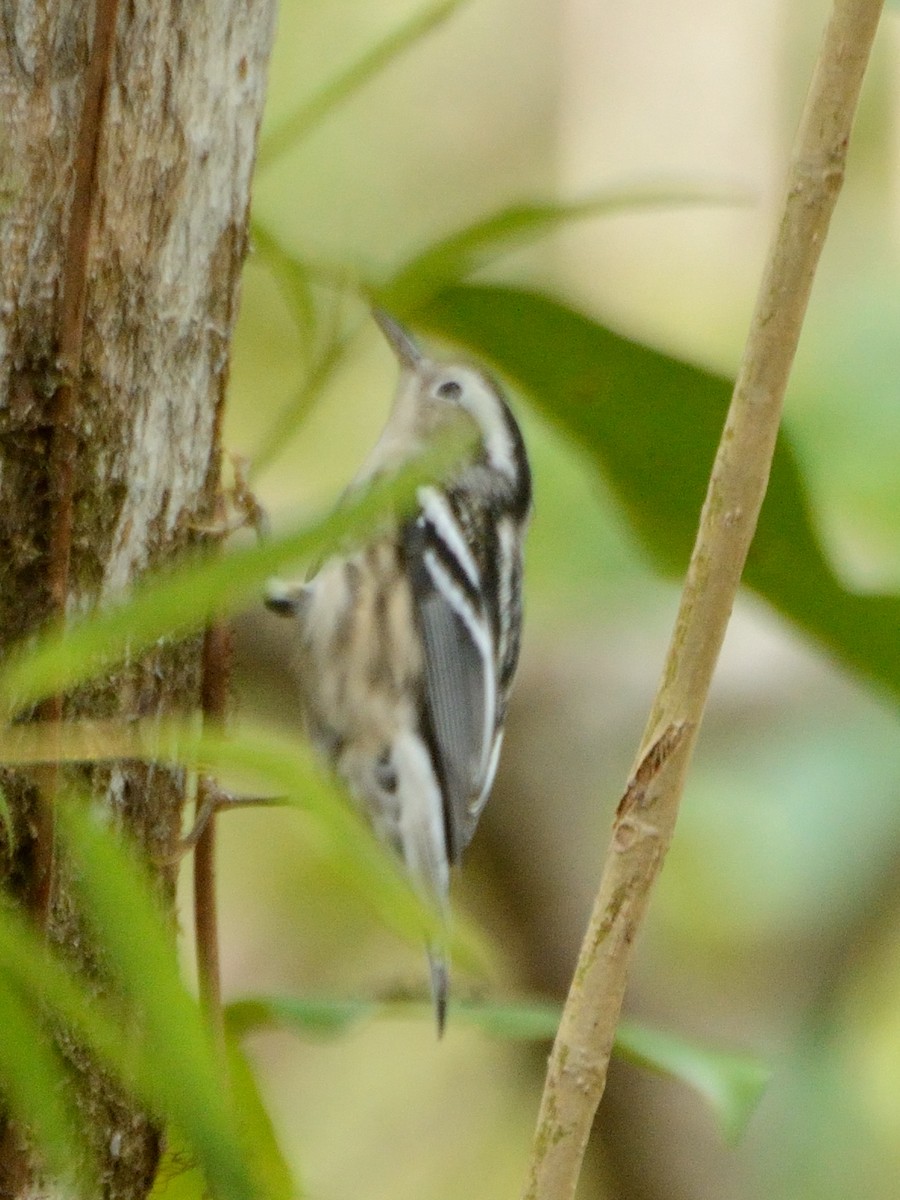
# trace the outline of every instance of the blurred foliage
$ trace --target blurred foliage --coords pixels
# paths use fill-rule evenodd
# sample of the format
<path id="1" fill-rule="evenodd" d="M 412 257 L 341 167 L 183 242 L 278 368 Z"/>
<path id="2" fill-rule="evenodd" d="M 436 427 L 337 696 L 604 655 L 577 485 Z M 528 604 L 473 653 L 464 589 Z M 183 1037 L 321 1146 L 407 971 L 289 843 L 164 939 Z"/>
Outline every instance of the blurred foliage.
<path id="1" fill-rule="evenodd" d="M 534 799 L 552 811 L 538 823 L 522 794 L 509 802 L 534 850 L 524 861 L 508 843 L 492 843 L 500 873 L 515 871 L 519 887 L 481 904 L 502 937 L 523 894 L 551 933 L 537 942 L 578 940 L 553 915 L 562 889 L 589 892 L 609 815 L 597 805 L 598 778 L 611 802 L 622 779 L 607 779 L 605 757 L 626 763 L 640 728 L 675 596 L 667 583 L 686 561 L 777 191 L 780 167 L 827 7 L 792 9 L 787 28 L 804 32 L 762 45 L 759 27 L 749 18 L 729 42 L 725 14 L 653 7 L 621 44 L 611 15 L 569 15 L 576 33 L 559 49 L 538 13 L 493 6 L 498 26 L 475 4 L 459 18 L 470 34 L 448 28 L 363 99 L 354 99 L 261 182 L 256 221 L 270 239 L 247 278 L 250 300 L 240 338 L 231 435 L 242 448 L 266 442 L 266 423 L 250 418 L 264 359 L 284 374 L 268 406 L 281 414 L 257 479 L 274 509 L 319 504 L 349 477 L 375 435 L 392 382 L 387 353 L 376 354 L 359 297 L 375 295 L 412 325 L 488 361 L 512 387 L 535 466 L 537 509 L 530 539 L 525 673 L 512 707 L 559 703 L 559 723 L 524 725 L 544 748 L 509 740 L 505 758 L 547 759 L 551 790 Z M 894 1161 L 864 1111 L 873 1101 L 847 1073 L 847 1047 L 859 1036 L 841 1016 L 829 1037 L 807 1040 L 810 992 L 841 989 L 876 968 L 855 959 L 829 973 L 851 933 L 885 938 L 899 899 L 884 887 L 900 836 L 895 698 L 898 694 L 898 449 L 895 237 L 881 196 L 889 142 L 891 57 L 882 44 L 850 169 L 791 386 L 786 427 L 747 581 L 807 642 L 792 646 L 783 623 L 744 600 L 729 639 L 682 819 L 640 956 L 633 1002 L 669 1025 L 767 1047 L 780 1065 L 742 1151 L 727 1157 L 702 1138 L 672 1091 L 632 1112 L 625 1128 L 670 1131 L 657 1174 L 641 1195 L 839 1195 L 861 1166 L 872 1195 L 893 1195 Z M 580 173 L 562 175 L 577 116 L 566 113 L 566 76 L 608 38 L 614 48 L 601 68 L 581 70 L 599 92 L 613 78 L 625 97 L 606 101 L 611 121 L 633 122 L 618 148 L 592 144 Z M 738 174 L 706 152 L 704 173 L 680 170 L 651 126 L 717 125 L 721 108 L 706 63 L 721 63 L 718 82 L 736 78 L 734 160 L 750 164 Z M 302 966 L 277 981 L 295 992 L 308 975 L 364 990 L 376 935 L 357 922 L 345 937 L 331 925 L 328 946 L 303 934 Z M 541 134 L 518 125 L 513 104 L 536 125 L 538 75 L 502 84 L 502 20 L 532 42 L 532 63 L 555 61 L 562 75 L 562 122 L 554 125 L 540 172 Z M 671 205 L 668 212 L 589 217 L 570 196 L 600 195 L 603 175 L 635 200 L 651 179 L 660 190 L 757 197 L 751 213 Z M 406 1089 L 384 1089 L 355 1120 L 384 1195 L 407 1194 L 405 1173 L 379 1157 L 379 1106 L 404 1104 Z M 304 329 L 262 276 L 278 257 L 302 285 L 317 317 Z M 336 1108 L 351 1082 L 326 1084 L 339 1053 L 297 1049 L 294 1071 L 313 1070 Z M 423 1090 L 455 1070 L 429 1055 L 415 1077 Z M 384 1032 L 368 1083 L 388 1057 L 407 1053 L 403 1038 Z M 679 89 L 702 97 L 698 114 L 656 82 L 680 72 Z M 458 1033 L 470 1080 L 478 1079 L 478 1046 Z M 329 179 L 334 212 L 312 197 L 311 179 Z M 593 737 L 594 783 L 582 785 L 577 771 Z M 548 858 L 568 871 L 553 887 L 535 866 Z M 468 140 L 453 141 L 449 111 L 466 113 Z M 377 1034 L 349 1033 L 353 1062 Z M 755 99 L 775 93 L 795 106 L 772 112 Z M 698 295 L 693 258 L 718 289 Z M 289 914 L 294 894 L 286 878 L 274 894 Z M 305 876 L 306 902 L 324 894 L 315 875 Z M 852 668 L 856 686 L 827 665 L 830 658 Z M 883 934 L 870 933 L 865 918 L 884 911 Z M 614 173 L 633 147 L 634 172 Z M 648 1154 L 636 1136 L 620 1153 Z M 344 1177 L 318 1162 L 328 1182 Z"/>
<path id="2" fill-rule="evenodd" d="M 91 1131 L 80 1130 L 61 1057 L 47 1037 L 47 1024 L 60 1023 L 145 1101 L 153 1113 L 172 1121 L 215 1195 L 242 1200 L 260 1196 L 288 1197 L 294 1194 L 289 1174 L 274 1144 L 261 1141 L 255 1124 L 247 1123 L 222 1085 L 221 1070 L 197 1005 L 182 984 L 174 939 L 156 905 L 140 864 L 96 815 L 71 798 L 58 807 L 62 845 L 79 867 L 74 875 L 84 914 L 97 942 L 97 957 L 121 988 L 116 1007 L 98 1002 L 91 984 L 72 978 L 68 967 L 45 950 L 37 936 L 8 906 L 0 908 L 0 995 L 7 1020 L 0 1059 L 5 1098 L 12 1114 L 27 1126 L 51 1173 L 64 1180 L 74 1195 L 96 1195 L 96 1181 L 77 1168 L 86 1161 L 79 1139 Z M 244 1104 L 252 1098 L 251 1076 L 241 1073 Z"/>
<path id="3" fill-rule="evenodd" d="M 564 696 L 543 748 L 508 740 L 506 755 L 552 759 L 553 794 L 515 797 L 528 852 L 503 842 L 466 897 L 496 935 L 490 954 L 462 920 L 456 958 L 493 986 L 531 994 L 545 964 L 514 951 L 541 942 L 527 896 L 566 970 L 581 928 L 559 923 L 566 896 L 592 889 L 608 817 L 617 781 L 603 775 L 613 729 L 636 740 L 674 593 L 668 582 L 685 564 L 729 390 L 726 374 L 694 366 L 709 350 L 691 343 L 691 290 L 658 247 L 704 255 L 715 202 L 743 221 L 734 200 L 759 191 L 712 164 L 705 178 L 664 169 L 667 146 L 647 142 L 660 163 L 569 201 L 558 171 L 560 80 L 597 39 L 555 43 L 556 10 L 504 0 L 368 6 L 332 0 L 323 7 L 284 3 L 256 194 L 254 241 L 233 365 L 229 437 L 251 460 L 259 495 L 273 511 L 329 508 L 376 433 L 393 382 L 388 354 L 375 354 L 365 306 L 373 295 L 421 330 L 458 345 L 498 370 L 514 390 L 537 477 L 537 511 L 529 548 L 529 632 L 517 705 Z M 737 622 L 745 659 L 722 670 L 684 813 L 644 942 L 633 997 L 661 1026 L 690 1031 L 686 1039 L 624 1022 L 619 1051 L 702 1092 L 730 1137 L 747 1122 L 769 1073 L 754 1055 L 704 1050 L 705 1043 L 763 1046 L 779 1067 L 739 1152 L 706 1142 L 662 1083 L 625 1122 L 626 1131 L 660 1131 L 658 1163 L 634 1133 L 618 1147 L 645 1170 L 644 1195 L 795 1196 L 894 1195 L 900 1110 L 887 1062 L 896 1063 L 899 788 L 895 701 L 900 692 L 897 526 L 900 519 L 896 251 L 877 196 L 853 193 L 854 165 L 817 289 L 747 582 L 783 618 L 852 669 L 876 700 L 785 643 L 784 631 Z M 343 1035 L 335 1047 L 253 1045 L 254 1074 L 232 1045 L 227 1089 L 140 868 L 98 817 L 74 802 L 63 808 L 62 846 L 77 861 L 84 911 L 125 999 L 120 1012 L 97 1003 L 6 909 L 0 909 L 0 1019 L 3 1095 L 59 1176 L 81 1157 L 62 1062 L 46 1037 L 47 1020 L 61 1021 L 171 1124 L 170 1147 L 154 1196 L 291 1196 L 299 1173 L 315 1194 L 455 1198 L 517 1187 L 542 1066 L 518 1040 L 550 1036 L 557 1008 L 458 995 L 446 1041 L 436 1048 L 423 1005 L 392 985 L 404 952 L 379 924 L 412 943 L 412 977 L 421 982 L 418 943 L 430 917 L 301 746 L 243 717 L 235 734 L 157 731 L 154 750 L 137 730 L 108 732 L 87 758 L 127 754 L 183 763 L 288 798 L 304 813 L 288 830 L 273 812 L 222 820 L 226 984 L 266 995 L 231 1006 L 235 1029 L 275 1025 Z M 248 604 L 267 575 L 321 555 L 413 494 L 418 473 L 256 546 L 176 567 L 115 610 L 78 619 L 2 665 L 0 695 L 7 715 L 53 690 L 92 677 L 153 642 Z M 614 331 L 620 294 L 641 295 L 642 274 L 606 279 L 596 263 L 639 210 L 660 234 L 643 303 L 656 345 Z M 740 326 L 757 263 L 708 304 L 741 317 L 716 327 L 718 359 L 732 365 L 740 345 L 720 332 Z M 712 17 L 685 10 L 671 43 L 653 47 L 650 13 L 634 58 L 653 48 L 661 65 L 683 50 L 686 26 L 724 37 Z M 892 118 L 887 91 L 866 118 L 870 145 Z M 585 1195 L 621 1195 L 607 1147 L 607 1183 L 585 1180 Z M 581 733 L 596 753 L 583 792 L 577 775 Z M 784 50 L 784 71 L 805 82 L 809 65 Z M 639 106 L 656 100 L 640 69 L 632 72 Z M 566 864 L 565 878 L 541 875 L 553 848 Z M 738 76 L 757 77 L 749 38 Z M 391 1030 L 363 1016 L 416 1017 Z M 349 999 L 313 1002 L 321 982 Z M 2 794 L 0 828 L 11 831 Z"/>
<path id="4" fill-rule="evenodd" d="M 215 776 L 223 786 L 249 790 L 249 805 L 293 807 L 306 818 L 303 832 L 312 849 L 326 861 L 344 886 L 360 895 L 367 908 L 378 915 L 385 925 L 417 946 L 443 930 L 442 917 L 428 907 L 413 889 L 393 856 L 387 854 L 350 803 L 339 783 L 325 770 L 304 741 L 244 722 L 236 732 L 202 728 L 196 722 L 86 722 L 55 726 L 52 752 L 48 750 L 46 734 L 39 725 L 17 726 L 0 736 L 0 760 L 10 766 L 33 766 L 52 753 L 56 762 L 77 763 L 140 759 L 161 764 L 172 764 Z M 451 938 L 451 948 L 459 964 L 483 971 L 486 952 L 477 934 L 461 922 Z M 233 806 L 241 806 L 241 790 L 232 797 Z M 134 962 L 135 979 L 139 976 L 139 963 Z"/>
<path id="5" fill-rule="evenodd" d="M 83 1131 L 78 1128 L 74 1116 L 74 1100 L 61 1059 L 53 1046 L 48 1043 L 43 1025 L 35 1012 L 35 997 L 23 998 L 4 978 L 0 984 L 0 1018 L 4 1034 L 0 1042 L 0 1075 L 9 1112 L 29 1131 L 48 1170 L 80 1196 L 88 1194 L 96 1187 L 96 1180 L 89 1168 L 79 1172 L 78 1165 L 89 1161 Z"/>
<path id="6" fill-rule="evenodd" d="M 427 327 L 461 342 L 497 366 L 557 425 L 585 448 L 613 486 L 634 527 L 661 570 L 681 575 L 686 568 L 711 467 L 732 390 L 730 382 L 616 335 L 548 298 L 518 290 L 486 287 L 444 291 L 422 315 Z M 783 433 L 776 448 L 768 489 L 745 571 L 745 580 L 797 626 L 810 633 L 872 681 L 890 690 L 900 701 L 900 596 L 866 596 L 844 589 L 824 557 L 811 518 L 807 496 L 790 442 Z"/>
<path id="7" fill-rule="evenodd" d="M 625 1019 L 618 1028 L 613 1052 L 628 1061 L 670 1076 L 693 1087 L 710 1103 L 725 1136 L 734 1141 L 742 1134 L 769 1081 L 771 1070 L 754 1056 L 714 1051 Z M 254 997 L 230 1003 L 226 1014 L 229 1027 L 242 1036 L 258 1030 L 284 1027 L 306 1035 L 335 1035 L 345 1033 L 355 1024 L 373 1017 L 434 1020 L 431 1006 L 415 1001 L 337 1001 L 274 997 Z M 534 1003 L 503 1004 L 494 1002 L 462 1001 L 451 1003 L 450 1019 L 456 1025 L 470 1026 L 490 1036 L 515 1040 L 554 1040 L 561 1013 L 559 1006 Z"/>
<path id="8" fill-rule="evenodd" d="M 126 603 L 45 633 L 38 643 L 13 656 L 0 671 L 0 704 L 10 714 L 60 689 L 70 688 L 120 664 L 127 655 L 146 649 L 163 636 L 196 631 L 214 616 L 235 611 L 260 595 L 266 579 L 299 558 L 316 559 L 374 528 L 388 514 L 411 506 L 418 486 L 441 475 L 459 457 L 461 446 L 445 443 L 434 446 L 395 478 L 377 483 L 363 495 L 351 499 L 314 524 L 279 539 L 263 540 L 254 546 L 237 549 L 226 556 L 202 555 L 196 561 L 141 584 Z"/>
<path id="9" fill-rule="evenodd" d="M 281 119 L 274 128 L 267 130 L 260 143 L 257 156 L 257 171 L 263 171 L 282 155 L 291 151 L 335 108 L 368 83 L 408 49 L 450 17 L 467 0 L 440 0 L 434 4 L 424 7 L 372 46 L 343 72 L 331 78 L 321 90 Z"/>
<path id="10" fill-rule="evenodd" d="M 377 302 L 387 311 L 402 317 L 414 313 L 446 288 L 491 265 L 505 254 L 554 233 L 560 226 L 578 220 L 655 208 L 670 208 L 685 204 L 707 204 L 719 206 L 734 202 L 740 198 L 724 192 L 717 194 L 708 189 L 640 188 L 634 186 L 572 203 L 527 202 L 507 207 L 447 235 L 415 256 L 392 275 L 388 283 L 377 289 Z"/>

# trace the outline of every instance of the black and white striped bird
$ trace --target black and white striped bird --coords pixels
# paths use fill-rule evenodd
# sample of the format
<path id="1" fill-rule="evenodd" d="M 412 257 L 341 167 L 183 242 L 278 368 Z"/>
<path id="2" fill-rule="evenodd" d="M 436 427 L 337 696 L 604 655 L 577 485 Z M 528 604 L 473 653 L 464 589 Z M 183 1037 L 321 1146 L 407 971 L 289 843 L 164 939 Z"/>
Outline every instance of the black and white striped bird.
<path id="1" fill-rule="evenodd" d="M 461 425 L 475 435 L 475 450 L 442 486 L 420 487 L 417 510 L 397 527 L 351 553 L 329 559 L 305 585 L 272 582 L 267 598 L 269 607 L 298 621 L 297 677 L 310 734 L 367 813 L 377 833 L 399 853 L 415 886 L 447 913 L 450 868 L 469 844 L 490 791 L 498 761 L 509 692 L 519 655 L 522 608 L 522 548 L 531 505 L 531 476 L 521 433 L 495 382 L 468 364 L 439 362 L 424 355 L 409 334 L 388 315 L 375 313 L 376 320 L 400 362 L 400 377 L 388 423 L 352 487 L 359 487 L 404 465 L 445 430 Z M 444 1028 L 449 983 L 446 947 L 433 944 L 428 950 L 439 1032 Z"/>

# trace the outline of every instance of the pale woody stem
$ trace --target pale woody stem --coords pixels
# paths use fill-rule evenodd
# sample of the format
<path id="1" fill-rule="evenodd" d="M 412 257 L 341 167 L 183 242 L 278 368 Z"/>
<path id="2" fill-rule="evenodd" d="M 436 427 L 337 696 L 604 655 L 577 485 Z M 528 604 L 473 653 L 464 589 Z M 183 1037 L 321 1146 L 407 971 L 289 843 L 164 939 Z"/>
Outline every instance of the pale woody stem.
<path id="1" fill-rule="evenodd" d="M 818 59 L 794 147 L 779 224 L 766 265 L 756 307 L 712 475 L 671 644 L 629 788 L 619 806 L 599 890 L 551 1056 L 525 1191 L 526 1200 L 572 1200 L 591 1125 L 604 1088 L 608 1061 L 623 998 L 632 946 L 672 835 L 683 785 L 714 669 L 766 489 L 786 386 L 817 264 L 841 183 L 853 116 L 882 5 L 881 0 L 836 0 Z"/>

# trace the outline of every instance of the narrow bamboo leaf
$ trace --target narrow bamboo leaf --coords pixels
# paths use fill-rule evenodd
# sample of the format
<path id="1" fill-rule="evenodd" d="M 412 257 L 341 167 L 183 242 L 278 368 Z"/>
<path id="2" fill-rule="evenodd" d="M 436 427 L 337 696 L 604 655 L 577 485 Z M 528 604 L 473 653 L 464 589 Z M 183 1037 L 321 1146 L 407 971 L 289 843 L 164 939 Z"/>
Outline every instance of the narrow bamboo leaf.
<path id="1" fill-rule="evenodd" d="M 504 208 L 441 239 L 418 254 L 396 272 L 377 292 L 377 304 L 399 318 L 413 312 L 450 284 L 460 283 L 504 254 L 538 240 L 572 221 L 650 208 L 692 204 L 734 204 L 743 200 L 734 191 L 671 186 L 648 187 L 634 186 L 613 190 L 575 202 L 524 202 Z"/>
<path id="2" fill-rule="evenodd" d="M 512 1040 L 551 1040 L 555 1037 L 562 1011 L 558 1005 L 538 1001 L 511 1003 L 470 1001 L 461 1000 L 454 1008 L 450 1018 L 472 1026 L 492 1036 Z"/>
<path id="3" fill-rule="evenodd" d="M 252 795 L 273 795 L 281 803 L 294 806 L 309 819 L 306 828 L 308 842 L 347 887 L 364 901 L 366 908 L 407 941 L 417 944 L 439 934 L 445 936 L 442 917 L 423 902 L 413 889 L 394 856 L 374 836 L 331 775 L 326 773 L 304 740 L 261 728 L 243 727 L 235 732 L 201 731 L 196 723 L 82 723 L 53 727 L 52 738 L 39 724 L 18 725 L 0 732 L 0 761 L 11 766 L 26 766 L 49 761 L 76 762 L 133 759 L 176 764 L 216 776 L 232 787 L 235 780 Z M 451 932 L 450 947 L 455 963 L 483 974 L 489 956 L 483 941 L 467 923 L 456 921 Z"/>
<path id="4" fill-rule="evenodd" d="M 734 1142 L 741 1136 L 771 1077 L 771 1069 L 754 1055 L 715 1050 L 630 1020 L 622 1020 L 617 1031 L 614 1047 L 615 1055 L 668 1076 L 694 1089 L 710 1104 L 725 1138 Z M 332 1000 L 289 997 L 254 997 L 230 1003 L 225 1014 L 229 1027 L 238 1037 L 268 1029 L 287 1029 L 306 1036 L 341 1035 L 365 1019 L 433 1019 L 428 1004 L 405 1001 Z M 450 1002 L 449 1027 L 469 1026 L 495 1037 L 516 1040 L 553 1040 L 562 1014 L 560 1006 L 541 1002 L 503 1003 L 459 1000 Z"/>
<path id="5" fill-rule="evenodd" d="M 274 997 L 255 997 L 232 1002 L 226 1007 L 226 1019 L 229 1030 L 238 1038 L 264 1030 L 285 1029 L 305 1035 L 332 1036 L 342 1035 L 355 1025 L 381 1013 L 381 1007 L 376 1001 L 315 999 Z M 425 1005 L 415 1005 L 415 1013 L 421 1008 L 424 1015 Z"/>
<path id="6" fill-rule="evenodd" d="M 209 555 L 141 583 L 128 602 L 74 622 L 69 629 L 53 628 L 32 647 L 12 652 L 0 674 L 0 710 L 10 712 L 115 668 L 128 654 L 138 654 L 166 635 L 184 635 L 205 625 L 213 616 L 236 611 L 258 597 L 267 578 L 298 561 L 324 555 L 376 525 L 389 512 L 401 511 L 410 505 L 420 484 L 443 474 L 461 454 L 457 441 L 439 446 L 389 481 L 380 481 L 321 520 L 292 534 L 220 555 Z"/>
<path id="7" fill-rule="evenodd" d="M 710 471 L 732 389 L 732 382 L 622 337 L 545 296 L 512 288 L 483 286 L 449 288 L 416 316 L 421 328 L 461 343 L 508 377 L 550 421 L 585 450 L 612 485 L 639 539 L 662 571 L 681 575 L 687 564 Z M 812 518 L 802 476 L 788 436 L 782 432 L 777 446 L 769 486 L 745 572 L 746 584 L 860 675 L 900 698 L 900 597 L 856 594 L 842 584 L 825 558 Z M 742 514 L 722 514 L 722 519 L 739 520 Z"/>
<path id="8" fill-rule="evenodd" d="M 194 1077 L 186 1081 L 184 1095 L 176 1091 L 174 1105 L 169 1105 L 172 1071 L 164 1069 L 162 1073 L 155 1043 L 130 1017 L 123 1027 L 121 1012 L 113 1014 L 107 1001 L 79 985 L 17 914 L 9 906 L 0 905 L 0 970 L 31 1003 L 57 1020 L 155 1113 L 176 1123 L 173 1137 L 185 1148 L 185 1163 L 201 1162 L 205 1170 L 203 1194 L 208 1197 L 210 1184 L 218 1180 L 217 1200 L 248 1195 L 245 1189 L 232 1186 L 209 1169 L 209 1158 L 216 1155 L 215 1141 L 220 1138 L 226 1154 L 235 1157 L 241 1131 L 229 1114 L 223 1123 L 221 1080 L 205 1062 L 202 1073 L 207 1083 L 213 1074 L 211 1116 L 198 1110 L 197 1121 L 187 1120 L 186 1130 L 179 1130 L 177 1118 L 203 1088 Z M 184 1029 L 178 1009 L 171 1013 L 171 1049 L 165 1057 L 168 1062 L 184 1042 Z M 152 993 L 156 981 L 148 969 L 157 964 L 149 963 L 145 986 Z M 128 921 L 131 904 L 121 913 L 115 913 L 115 921 Z M 232 1172 L 239 1177 L 246 1173 L 239 1159 Z M 191 1071 L 194 1055 L 188 1054 L 183 1070 Z M 202 1138 L 197 1138 L 197 1122 L 207 1129 Z M 129 926 L 122 925 L 120 937 L 129 937 Z M 190 1020 L 196 1042 L 197 1015 Z M 92 869 L 103 869 L 109 864 L 92 862 Z M 166 935 L 154 932 L 153 943 Z M 142 942 L 134 941 L 136 954 L 142 947 Z M 256 1194 L 261 1200 L 269 1194 L 258 1190 Z M 136 940 L 143 930 L 132 930 Z M 208 1046 L 200 1052 L 210 1058 Z"/>
<path id="9" fill-rule="evenodd" d="M 238 1037 L 266 1029 L 287 1028 L 306 1035 L 335 1036 L 344 1034 L 353 1026 L 371 1018 L 392 1019 L 433 1019 L 433 1010 L 430 1004 L 416 1000 L 398 999 L 382 1000 L 297 998 L 293 997 L 254 997 L 233 1002 L 228 1006 L 226 1015 L 229 1027 Z M 511 1040 L 536 1040 L 553 1039 L 558 1025 L 561 1011 L 558 1005 L 535 1003 L 498 1003 L 453 999 L 450 1005 L 450 1020 L 454 1026 L 466 1026 L 476 1028 L 490 1035 Z"/>
<path id="10" fill-rule="evenodd" d="M 753 1055 L 714 1050 L 632 1021 L 621 1021 L 616 1036 L 616 1052 L 626 1060 L 671 1076 L 692 1087 L 706 1099 L 715 1113 L 724 1137 L 733 1144 L 741 1137 L 772 1076 L 772 1068 Z"/>
<path id="11" fill-rule="evenodd" d="M 110 1069 L 129 1082 L 132 1078 L 133 1057 L 117 1021 L 96 998 L 90 998 L 39 940 L 31 927 L 26 925 L 20 916 L 7 905 L 0 905 L 0 971 L 23 993 L 63 1020 L 76 1036 L 92 1047 Z"/>
<path id="12" fill-rule="evenodd" d="M 70 801 L 59 806 L 60 839 L 79 866 L 73 882 L 110 972 L 117 978 L 155 1072 L 155 1090 L 163 1110 L 182 1132 L 202 1168 L 214 1195 L 231 1200 L 250 1200 L 267 1194 L 249 1167 L 247 1148 L 224 1083 L 222 1066 L 217 1060 L 198 1007 L 181 983 L 173 933 L 166 929 L 139 862 L 81 805 Z"/>
<path id="13" fill-rule="evenodd" d="M 253 1075 L 235 1040 L 229 1037 L 228 1048 L 229 1080 L 244 1145 L 248 1148 L 254 1177 L 260 1181 L 264 1195 L 272 1200 L 293 1200 L 304 1192 L 288 1168 L 280 1149 L 272 1122 L 263 1102 Z"/>
<path id="14" fill-rule="evenodd" d="M 0 971 L 18 993 L 28 998 L 29 1004 L 63 1025 L 71 1036 L 97 1056 L 98 1060 L 127 1087 L 132 1089 L 156 1113 L 163 1111 L 157 1084 L 156 1063 L 136 1037 L 134 1028 L 124 1030 L 118 1013 L 114 1014 L 92 986 L 89 993 L 41 942 L 33 928 L 9 905 L 0 904 Z M 31 1042 L 14 1039 L 13 1048 L 23 1045 L 29 1050 Z M 41 1030 L 42 1045 L 48 1043 L 47 1030 Z"/>
<path id="15" fill-rule="evenodd" d="M 316 818 L 308 833 L 315 848 L 329 860 L 339 876 L 351 888 L 360 893 L 386 923 L 408 939 L 419 940 L 435 930 L 438 919 L 417 898 L 396 865 L 372 835 L 333 780 L 325 774 L 301 740 L 293 741 L 256 731 L 249 735 L 217 739 L 213 733 L 204 738 L 200 757 L 210 772 L 237 774 L 262 781 L 265 787 Z"/>
<path id="16" fill-rule="evenodd" d="M 287 253 L 271 232 L 259 220 L 252 219 L 250 233 L 252 247 L 272 273 L 282 292 L 301 331 L 310 336 L 315 326 L 315 307 L 309 271 L 301 260 Z"/>
<path id="17" fill-rule="evenodd" d="M 65 1183 L 68 1195 L 90 1196 L 96 1192 L 96 1180 L 88 1174 L 90 1161 L 86 1146 L 76 1127 L 73 1098 L 64 1066 L 53 1046 L 44 1023 L 35 1016 L 37 1004 L 25 1002 L 17 988 L 10 987 L 9 978 L 0 966 L 0 1092 L 5 1100 L 10 1114 L 32 1138 L 51 1175 Z"/>
<path id="18" fill-rule="evenodd" d="M 445 936 L 442 917 L 415 893 L 395 857 L 375 837 L 336 782 L 322 767 L 306 743 L 263 728 L 244 728 L 228 735 L 206 730 L 198 741 L 196 759 L 199 769 L 220 775 L 238 773 L 259 783 L 314 819 L 308 827 L 312 845 L 328 862 L 344 884 L 359 895 L 383 923 L 414 945 L 439 934 Z M 450 933 L 450 947 L 454 960 L 461 966 L 483 972 L 488 955 L 483 941 L 472 928 L 457 920 Z"/>
<path id="19" fill-rule="evenodd" d="M 431 1004 L 417 1000 L 391 998 L 384 1000 L 338 999 L 267 996 L 247 998 L 228 1004 L 226 1015 L 229 1028 L 239 1037 L 264 1029 L 287 1028 L 303 1034 L 333 1036 L 345 1033 L 354 1025 L 371 1018 L 403 1020 L 416 1019 L 434 1020 Z M 450 1021 L 453 1025 L 476 1028 L 490 1035 L 511 1040 L 553 1040 L 562 1014 L 559 1005 L 537 1002 L 502 1003 L 453 999 L 450 1005 Z"/>
<path id="20" fill-rule="evenodd" d="M 449 284 L 461 282 L 505 253 L 535 241 L 570 221 L 652 207 L 688 204 L 736 204 L 744 199 L 733 191 L 671 186 L 654 188 L 633 186 L 572 203 L 525 202 L 504 208 L 445 237 L 415 256 L 383 285 L 367 287 L 379 307 L 399 317 L 416 310 Z M 314 403 L 343 360 L 358 331 L 342 336 L 336 331 L 318 351 L 298 391 L 277 416 L 253 459 L 253 477 L 258 476 L 297 432 Z M 290 253 L 261 221 L 252 221 L 253 244 L 284 291 L 301 331 L 310 336 L 316 322 L 311 287 L 313 268 L 303 259 Z M 330 287 L 346 288 L 349 281 L 332 268 L 326 277 Z"/>
<path id="21" fill-rule="evenodd" d="M 209 1185 L 189 1145 L 180 1135 L 177 1129 L 170 1128 L 167 1132 L 165 1150 L 148 1200 L 210 1200 Z M 263 1177 L 266 1197 L 274 1196 L 289 1200 L 295 1200 L 306 1193 L 290 1180 L 265 1178 L 264 1170 L 256 1172 Z M 236 1101 L 238 1105 L 245 1098 L 239 1086 L 236 1090 Z M 259 1104 L 258 1090 L 253 1083 L 254 1106 Z"/>
<path id="22" fill-rule="evenodd" d="M 347 271 L 311 264 L 288 251 L 274 234 L 259 220 L 254 220 L 251 227 L 254 247 L 286 296 L 300 332 L 314 348 L 305 366 L 304 376 L 295 393 L 280 410 L 265 431 L 260 445 L 252 459 L 251 478 L 256 479 L 298 431 L 354 343 L 362 325 L 358 324 L 345 332 L 341 309 L 348 296 L 358 291 Z M 331 321 L 318 319 L 312 288 L 312 277 L 325 282 L 334 294 L 334 309 Z"/>
<path id="23" fill-rule="evenodd" d="M 439 0 L 420 11 L 369 49 L 366 53 L 263 136 L 257 157 L 257 171 L 263 171 L 302 140 L 333 110 L 366 84 L 393 61 L 448 18 L 463 4 L 466 0 Z"/>
<path id="24" fill-rule="evenodd" d="M 244 1057 L 230 1039 L 228 1046 L 229 1084 L 244 1143 L 252 1157 L 251 1163 L 254 1176 L 260 1183 L 262 1195 L 269 1200 L 295 1200 L 306 1193 L 288 1171 L 279 1147 L 271 1120 L 264 1106 L 256 1083 Z M 209 1200 L 209 1186 L 189 1143 L 174 1127 L 168 1131 L 165 1150 L 149 1200 Z"/>
<path id="25" fill-rule="evenodd" d="M 251 478 L 256 479 L 297 432 L 325 387 L 335 374 L 356 335 L 354 331 L 345 335 L 336 334 L 327 340 L 322 348 L 315 355 L 298 390 L 276 414 L 259 447 L 253 456 Z"/>

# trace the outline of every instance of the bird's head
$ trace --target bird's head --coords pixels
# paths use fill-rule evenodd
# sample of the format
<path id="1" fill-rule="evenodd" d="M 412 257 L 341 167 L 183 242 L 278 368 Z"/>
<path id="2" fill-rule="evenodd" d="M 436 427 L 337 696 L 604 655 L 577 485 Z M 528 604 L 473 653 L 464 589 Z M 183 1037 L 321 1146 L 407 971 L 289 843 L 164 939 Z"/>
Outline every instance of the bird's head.
<path id="1" fill-rule="evenodd" d="M 513 478 L 519 470 L 523 452 L 520 432 L 498 386 L 489 376 L 466 362 L 436 360 L 426 355 L 406 329 L 388 314 L 376 310 L 373 315 L 398 360 L 400 373 L 393 406 L 382 439 L 395 448 L 405 446 L 404 457 L 423 448 L 442 432 L 455 429 L 474 432 L 482 449 L 486 465 Z"/>

